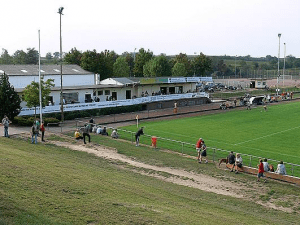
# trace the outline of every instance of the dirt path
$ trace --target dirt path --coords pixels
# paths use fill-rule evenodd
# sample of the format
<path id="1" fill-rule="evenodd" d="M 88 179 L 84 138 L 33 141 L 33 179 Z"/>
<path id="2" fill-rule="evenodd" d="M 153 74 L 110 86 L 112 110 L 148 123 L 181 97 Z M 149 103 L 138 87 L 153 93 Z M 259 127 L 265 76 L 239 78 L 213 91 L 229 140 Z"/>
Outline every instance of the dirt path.
<path id="1" fill-rule="evenodd" d="M 177 169 L 166 167 L 162 167 L 151 165 L 136 161 L 132 158 L 130 158 L 124 155 L 117 153 L 117 150 L 112 148 L 91 144 L 84 145 L 79 143 L 73 144 L 69 142 L 55 141 L 47 141 L 53 144 L 73 150 L 77 151 L 81 151 L 93 154 L 99 157 L 114 161 L 120 161 L 128 164 L 134 167 L 155 171 L 157 173 L 147 173 L 140 170 L 136 170 L 132 169 L 132 171 L 138 173 L 149 176 L 168 182 L 199 189 L 205 191 L 214 193 L 233 197 L 243 199 L 250 201 L 255 201 L 253 198 L 253 193 L 261 194 L 266 193 L 269 191 L 267 187 L 256 183 L 250 184 L 240 182 L 236 183 L 236 180 L 229 181 L 225 179 L 214 177 L 209 176 L 204 174 L 197 174 L 193 172 L 189 172 L 181 169 Z M 286 208 L 281 206 L 278 206 L 270 202 L 265 203 L 258 200 L 256 200 L 256 204 L 257 203 L 266 207 L 267 208 L 271 208 L 291 213 L 294 211 L 290 208 Z M 164 172 L 173 175 L 168 178 L 159 174 L 159 172 Z M 125 165 L 123 168 L 125 169 Z"/>

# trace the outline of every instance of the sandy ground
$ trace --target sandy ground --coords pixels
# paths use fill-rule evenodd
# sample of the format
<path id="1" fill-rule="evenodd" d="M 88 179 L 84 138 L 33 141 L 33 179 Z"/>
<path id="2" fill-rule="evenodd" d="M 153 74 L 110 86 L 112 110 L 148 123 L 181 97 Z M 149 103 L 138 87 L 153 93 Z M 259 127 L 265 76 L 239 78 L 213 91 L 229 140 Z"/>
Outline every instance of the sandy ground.
<path id="1" fill-rule="evenodd" d="M 275 205 L 275 204 L 270 201 L 266 203 L 258 200 L 260 199 L 253 199 L 253 194 L 257 195 L 264 194 L 270 191 L 268 186 L 261 182 L 246 182 L 243 180 L 239 180 L 238 175 L 228 172 L 228 177 L 214 177 L 202 174 L 186 171 L 182 169 L 178 169 L 160 166 L 156 166 L 137 161 L 134 159 L 118 153 L 116 149 L 111 148 L 91 143 L 85 145 L 80 141 L 76 142 L 76 144 L 72 138 L 59 134 L 64 137 L 67 141 L 48 141 L 45 143 L 49 143 L 76 151 L 83 151 L 92 154 L 110 161 L 120 161 L 129 165 L 133 166 L 132 171 L 138 173 L 165 181 L 202 190 L 208 192 L 210 192 L 226 196 L 231 196 L 237 198 L 255 202 L 269 208 L 280 210 L 285 212 L 292 213 L 294 209 Z M 138 169 L 133 168 L 144 168 L 153 171 L 150 173 L 144 172 Z M 159 174 L 159 172 L 164 172 L 170 174 L 168 178 Z M 118 165 L 122 169 L 129 169 L 124 166 Z M 22 136 L 28 137 L 29 136 L 23 133 Z M 55 135 L 49 133 L 46 135 Z M 224 165 L 221 169 L 225 169 Z M 298 200 L 297 204 L 300 205 Z M 196 157 L 195 162 L 196 164 Z"/>

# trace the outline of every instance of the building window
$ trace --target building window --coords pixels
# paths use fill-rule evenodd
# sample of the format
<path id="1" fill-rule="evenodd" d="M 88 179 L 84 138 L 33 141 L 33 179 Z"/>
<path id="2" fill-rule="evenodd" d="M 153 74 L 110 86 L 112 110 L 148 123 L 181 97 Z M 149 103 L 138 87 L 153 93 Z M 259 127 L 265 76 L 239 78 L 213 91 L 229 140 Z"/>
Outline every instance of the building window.
<path id="1" fill-rule="evenodd" d="M 76 92 L 74 93 L 63 93 L 63 97 L 65 100 L 65 101 L 67 104 L 79 102 L 78 99 L 78 93 Z"/>
<path id="2" fill-rule="evenodd" d="M 263 82 L 263 85 L 266 85 L 266 82 Z"/>
<path id="3" fill-rule="evenodd" d="M 103 90 L 99 91 L 98 90 L 98 95 L 103 95 Z"/>
<path id="4" fill-rule="evenodd" d="M 162 109 L 162 103 L 158 103 L 157 106 L 158 109 Z"/>
<path id="5" fill-rule="evenodd" d="M 110 95 L 110 90 L 105 90 L 105 95 Z"/>

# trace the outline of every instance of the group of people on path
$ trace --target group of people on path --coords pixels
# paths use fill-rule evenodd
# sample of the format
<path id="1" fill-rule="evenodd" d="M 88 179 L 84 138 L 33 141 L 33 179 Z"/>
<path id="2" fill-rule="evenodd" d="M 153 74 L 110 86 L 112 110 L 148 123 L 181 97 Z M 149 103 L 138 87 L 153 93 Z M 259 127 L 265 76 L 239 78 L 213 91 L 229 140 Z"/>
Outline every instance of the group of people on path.
<path id="1" fill-rule="evenodd" d="M 285 166 L 281 160 L 277 166 L 277 168 L 275 172 L 274 169 L 273 165 L 269 165 L 268 160 L 265 158 L 264 160 L 260 159 L 259 161 L 258 168 L 257 181 L 260 181 L 260 179 L 265 177 L 264 173 L 267 172 L 274 172 L 278 174 L 285 175 L 287 175 Z M 238 173 L 238 168 L 242 168 L 243 164 L 243 161 L 240 153 L 237 153 L 236 156 L 234 154 L 232 150 L 227 157 L 226 159 L 221 159 L 219 163 L 219 167 L 222 162 L 225 162 L 231 165 L 231 172 L 236 171 L 234 172 Z"/>
<path id="2" fill-rule="evenodd" d="M 31 137 L 31 141 L 32 145 L 33 143 L 37 144 L 38 143 L 37 138 L 40 135 L 39 131 L 41 131 L 41 141 L 44 142 L 45 142 L 44 138 L 45 134 L 45 130 L 44 121 L 42 121 L 41 124 L 39 120 L 38 120 L 36 120 L 33 124 L 30 131 Z"/>

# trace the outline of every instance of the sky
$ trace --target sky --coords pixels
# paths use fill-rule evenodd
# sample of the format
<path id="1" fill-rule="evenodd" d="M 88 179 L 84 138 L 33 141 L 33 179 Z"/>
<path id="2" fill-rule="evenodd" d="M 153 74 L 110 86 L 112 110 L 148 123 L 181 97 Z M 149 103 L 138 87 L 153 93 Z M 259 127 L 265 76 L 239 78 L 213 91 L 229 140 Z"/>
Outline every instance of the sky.
<path id="1" fill-rule="evenodd" d="M 197 55 L 201 52 L 208 56 L 219 55 L 265 57 L 266 55 L 277 56 L 280 48 L 280 57 L 291 55 L 300 58 L 300 1 L 296 0 L 174 0 L 84 0 L 78 1 L 70 0 L 13 0 L 9 1 L 1 1 L 0 6 L 1 23 L 0 28 L 0 50 L 6 49 L 11 56 L 17 50 L 22 50 L 26 52 L 28 47 L 39 50 L 39 37 L 38 33 L 40 29 L 40 48 L 41 56 L 45 56 L 49 52 L 60 52 L 60 16 L 57 12 L 60 7 L 64 7 L 62 18 L 62 52 L 68 52 L 75 47 L 80 51 L 95 50 L 99 52 L 106 50 L 113 50 L 118 54 L 137 51 L 141 48 L 152 51 L 156 55 L 162 54 L 171 55 L 182 53 L 190 55 Z M 278 38 L 278 33 L 281 33 L 281 39 Z"/>

